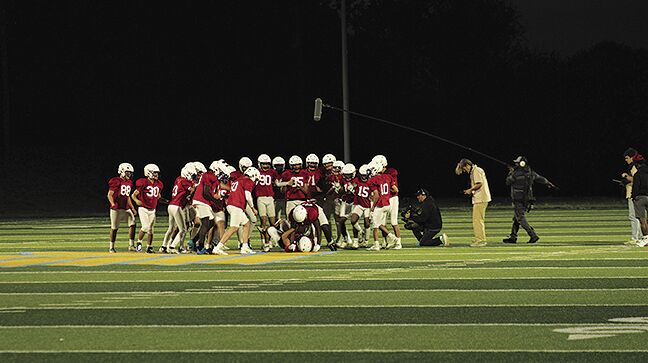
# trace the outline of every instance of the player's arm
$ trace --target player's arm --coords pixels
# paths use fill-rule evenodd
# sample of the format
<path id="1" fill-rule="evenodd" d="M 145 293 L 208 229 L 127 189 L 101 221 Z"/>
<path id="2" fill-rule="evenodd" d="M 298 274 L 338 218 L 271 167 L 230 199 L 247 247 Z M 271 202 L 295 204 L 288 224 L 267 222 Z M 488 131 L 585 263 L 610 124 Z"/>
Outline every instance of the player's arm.
<path id="1" fill-rule="evenodd" d="M 135 202 L 137 206 L 141 206 L 142 205 L 142 201 L 139 198 L 140 190 L 138 189 L 136 189 L 133 193 L 131 197 Z"/>
<path id="2" fill-rule="evenodd" d="M 254 215 L 257 215 L 258 213 L 254 206 L 252 195 L 252 194 L 250 191 L 246 190 L 244 192 L 246 201 L 248 206 L 250 206 L 251 209 Z"/>
<path id="3" fill-rule="evenodd" d="M 371 194 L 371 211 L 373 212 L 374 209 L 379 198 L 379 195 L 378 190 L 374 190 Z"/>
<path id="4" fill-rule="evenodd" d="M 291 181 L 287 181 L 275 180 L 274 185 L 277 187 L 285 187 L 291 185 Z"/>
<path id="5" fill-rule="evenodd" d="M 211 192 L 212 188 L 210 184 L 206 183 L 205 183 L 203 187 L 203 198 L 211 202 L 218 202 L 218 198 L 215 197 Z"/>
<path id="6" fill-rule="evenodd" d="M 284 232 L 281 237 L 284 249 L 285 249 L 291 244 L 292 244 L 294 232 L 295 232 L 295 228 L 290 228 Z"/>
<path id="7" fill-rule="evenodd" d="M 113 194 L 114 196 L 114 191 L 111 189 L 110 189 L 107 194 L 107 198 L 110 204 L 110 206 L 112 209 L 115 205 L 114 199 Z"/>

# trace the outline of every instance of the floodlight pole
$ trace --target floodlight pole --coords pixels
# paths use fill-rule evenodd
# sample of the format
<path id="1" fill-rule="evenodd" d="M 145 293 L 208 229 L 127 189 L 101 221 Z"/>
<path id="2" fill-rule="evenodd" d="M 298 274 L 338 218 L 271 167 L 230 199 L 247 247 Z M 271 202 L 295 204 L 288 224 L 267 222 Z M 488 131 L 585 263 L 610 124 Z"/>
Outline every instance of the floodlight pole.
<path id="1" fill-rule="evenodd" d="M 343 104 L 343 108 L 347 110 L 349 109 L 348 75 L 347 52 L 347 36 L 346 13 L 346 0 L 341 0 L 341 9 L 340 13 L 341 21 L 341 46 L 342 68 L 342 84 Z M 343 114 L 343 128 L 344 150 L 344 161 L 348 163 L 351 159 L 350 150 L 350 142 L 349 113 L 345 112 Z"/>

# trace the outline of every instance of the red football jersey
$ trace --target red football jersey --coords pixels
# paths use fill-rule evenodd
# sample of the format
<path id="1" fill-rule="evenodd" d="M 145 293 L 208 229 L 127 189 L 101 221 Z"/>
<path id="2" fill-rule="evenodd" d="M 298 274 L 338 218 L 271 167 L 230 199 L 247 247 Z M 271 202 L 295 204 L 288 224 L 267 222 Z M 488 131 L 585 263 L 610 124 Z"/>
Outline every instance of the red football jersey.
<path id="1" fill-rule="evenodd" d="M 233 181 L 238 179 L 239 178 L 243 176 L 243 173 L 238 170 L 235 170 L 230 174 L 229 179 Z"/>
<path id="2" fill-rule="evenodd" d="M 219 183 L 216 175 L 211 171 L 207 171 L 209 172 L 203 173 L 197 185 L 194 195 L 193 200 L 198 201 L 205 204 L 213 207 L 216 204 L 208 200 L 203 196 L 204 185 L 209 184 L 211 188 L 210 192 L 211 192 L 213 196 L 214 189 L 218 187 Z"/>
<path id="3" fill-rule="evenodd" d="M 305 170 L 301 169 L 299 172 L 295 173 L 294 171 L 290 170 L 285 171 L 281 176 L 282 181 L 290 181 L 293 183 L 286 187 L 285 195 L 287 200 L 306 200 L 306 195 L 301 189 L 302 185 L 303 187 L 307 181 L 308 175 Z"/>
<path id="4" fill-rule="evenodd" d="M 354 201 L 355 181 L 353 180 L 347 180 L 343 178 L 342 177 L 341 182 L 342 187 L 341 192 L 340 199 L 345 202 L 347 203 L 351 203 Z"/>
<path id="5" fill-rule="evenodd" d="M 398 178 L 398 172 L 396 169 L 392 168 L 387 168 L 384 173 L 390 175 L 390 176 L 392 180 L 392 185 L 398 187 L 398 181 L 397 176 Z M 390 190 L 391 194 L 391 196 L 398 196 L 398 192 L 395 192 Z"/>
<path id="6" fill-rule="evenodd" d="M 138 198 L 142 203 L 142 207 L 150 209 L 156 209 L 158 201 L 161 195 L 161 191 L 163 190 L 163 184 L 160 180 L 156 180 L 152 182 L 147 178 L 141 178 L 136 181 L 136 188 L 139 192 Z"/>
<path id="7" fill-rule="evenodd" d="M 113 177 L 108 181 L 109 190 L 113 190 L 113 199 L 116 205 L 110 209 L 128 209 L 128 200 L 130 197 L 133 184 L 132 180 L 125 180 L 120 177 Z"/>
<path id="8" fill-rule="evenodd" d="M 171 196 L 169 203 L 171 205 L 175 205 L 184 208 L 188 204 L 189 200 L 188 198 L 189 194 L 189 190 L 193 185 L 192 181 L 180 176 L 178 176 L 175 181 L 172 191 Z"/>
<path id="9" fill-rule="evenodd" d="M 370 196 L 371 192 L 368 185 L 368 181 L 363 181 L 359 178 L 355 178 L 354 183 L 356 184 L 356 188 L 354 196 L 354 202 L 353 200 L 354 205 L 358 205 L 365 208 L 371 208 L 371 201 Z"/>
<path id="10" fill-rule="evenodd" d="M 260 177 L 258 182 L 255 188 L 255 193 L 257 197 L 268 196 L 274 197 L 274 193 L 273 186 L 275 181 L 278 177 L 276 170 L 270 169 L 266 171 L 260 170 Z"/>
<path id="11" fill-rule="evenodd" d="M 255 185 L 253 181 L 247 177 L 243 176 L 234 181 L 231 181 L 231 185 L 228 200 L 227 198 L 226 204 L 229 206 L 235 206 L 241 209 L 245 210 L 247 202 L 245 196 L 245 190 L 251 193 Z"/>
<path id="12" fill-rule="evenodd" d="M 307 198 L 310 199 L 313 195 L 317 194 L 317 187 L 319 184 L 322 176 L 321 172 L 319 168 L 315 168 L 317 169 L 310 171 L 312 170 L 305 169 L 307 177 L 306 179 L 306 183 L 308 186 L 308 194 Z"/>
<path id="13" fill-rule="evenodd" d="M 390 191 L 392 183 L 391 177 L 387 174 L 379 174 L 372 177 L 367 182 L 372 194 L 374 190 L 377 190 L 379 197 L 376 203 L 376 207 L 389 206 L 389 200 L 391 195 Z"/>

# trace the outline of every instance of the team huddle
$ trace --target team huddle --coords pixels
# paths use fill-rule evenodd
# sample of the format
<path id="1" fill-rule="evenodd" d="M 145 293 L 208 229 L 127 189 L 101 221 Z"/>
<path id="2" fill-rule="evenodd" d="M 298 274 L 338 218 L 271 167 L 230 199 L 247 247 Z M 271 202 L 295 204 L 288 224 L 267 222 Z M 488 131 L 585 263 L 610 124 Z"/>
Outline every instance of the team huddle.
<path id="1" fill-rule="evenodd" d="M 277 247 L 287 252 L 316 252 L 320 249 L 323 235 L 330 250 L 366 248 L 372 252 L 385 248 L 402 249 L 398 217 L 399 205 L 397 171 L 389 167 L 385 156 L 377 155 L 368 163 L 357 168 L 352 164 L 337 160 L 333 154 L 323 155 L 321 162 L 317 155 L 309 153 L 304 162 L 300 156 L 294 155 L 288 160 L 288 169 L 284 158 L 260 154 L 255 168 L 250 157 L 241 157 L 237 169 L 222 160 L 213 161 L 207 169 L 202 162 L 189 162 L 181 170 L 172 187 L 169 200 L 161 196 L 165 185 L 159 180 L 160 169 L 154 163 L 144 166 L 144 176 L 133 183 L 134 167 L 128 163 L 119 164 L 117 176 L 110 179 L 107 197 L 110 204 L 110 253 L 116 252 L 115 243 L 120 223 L 126 219 L 129 226 L 129 251 L 143 252 L 143 240 L 146 235 L 146 253 L 154 253 L 153 242 L 157 203 L 168 203 L 169 226 L 159 248 L 160 253 L 189 253 L 227 255 L 229 239 L 236 233 L 241 254 L 255 254 L 250 242 L 253 227 L 259 233 L 262 251 L 267 252 Z M 331 214 L 335 222 L 337 235 L 334 240 L 330 219 Z M 141 227 L 135 240 L 136 216 L 140 218 Z M 347 221 L 351 222 L 351 234 L 347 230 Z"/>

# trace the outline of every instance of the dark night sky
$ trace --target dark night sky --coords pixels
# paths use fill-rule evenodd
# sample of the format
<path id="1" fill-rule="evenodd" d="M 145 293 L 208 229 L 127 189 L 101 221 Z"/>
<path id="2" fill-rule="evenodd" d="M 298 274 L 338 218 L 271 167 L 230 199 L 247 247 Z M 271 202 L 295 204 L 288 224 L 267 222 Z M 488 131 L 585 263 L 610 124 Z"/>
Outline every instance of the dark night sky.
<path id="1" fill-rule="evenodd" d="M 183 1 L 172 4 L 141 1 L 13 1 L 4 1 L 10 112 L 10 159 L 25 163 L 59 181 L 74 176 L 87 181 L 85 195 L 103 204 L 105 184 L 120 161 L 131 161 L 139 172 L 148 161 L 159 164 L 169 184 L 185 161 L 224 158 L 234 164 L 244 154 L 255 160 L 260 152 L 283 156 L 332 153 L 342 157 L 341 114 L 327 109 L 321 123 L 312 122 L 313 98 L 320 97 L 333 105 L 341 105 L 339 17 L 328 1 Z M 354 9 L 349 44 L 351 109 L 412 126 L 464 144 L 507 161 L 521 153 L 528 155 L 534 167 L 564 187 L 558 196 L 620 194 L 608 180 L 622 171 L 622 150 L 645 138 L 648 75 L 642 66 L 648 41 L 645 18 L 648 1 L 511 0 L 523 29 L 521 45 L 531 54 L 510 60 L 497 33 L 499 17 L 489 17 L 472 7 L 474 2 L 461 0 L 434 13 L 432 27 L 420 22 L 419 1 L 406 6 L 392 0 Z M 401 173 L 404 192 L 411 192 L 423 184 L 440 196 L 456 196 L 467 180 L 451 173 L 457 160 L 467 156 L 486 168 L 496 195 L 506 198 L 505 168 L 482 157 L 426 137 L 364 119 L 352 118 L 352 159 L 357 165 L 382 152 Z M 624 85 L 634 78 L 644 82 L 614 98 L 615 82 Z M 610 139 L 618 121 L 624 129 L 638 130 L 636 134 Z M 619 43 L 582 53 L 603 40 Z M 484 4 L 499 4 L 497 0 L 484 0 Z M 437 5 L 447 0 L 430 0 Z M 13 186 L 5 177 L 5 187 Z"/>

